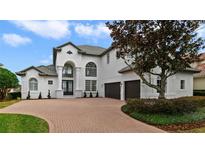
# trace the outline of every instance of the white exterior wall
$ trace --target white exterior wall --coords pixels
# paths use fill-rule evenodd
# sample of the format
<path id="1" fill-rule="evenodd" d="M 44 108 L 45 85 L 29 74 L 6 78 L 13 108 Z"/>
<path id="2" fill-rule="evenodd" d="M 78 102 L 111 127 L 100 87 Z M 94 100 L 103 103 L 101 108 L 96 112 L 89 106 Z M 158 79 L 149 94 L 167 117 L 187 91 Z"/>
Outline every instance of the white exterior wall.
<path id="1" fill-rule="evenodd" d="M 97 90 L 100 96 L 104 97 L 105 92 L 104 91 L 104 83 L 121 82 L 121 99 L 124 100 L 124 82 L 134 80 L 141 80 L 134 72 L 118 73 L 118 71 L 127 66 L 122 59 L 117 59 L 115 50 L 109 51 L 110 57 L 110 62 L 111 63 L 107 64 L 107 55 L 101 56 L 103 57 L 79 54 L 76 48 L 71 45 L 68 45 L 61 48 L 61 52 L 57 52 L 56 63 L 56 71 L 62 75 L 62 70 L 58 71 L 58 67 L 62 69 L 63 65 L 68 62 L 73 65 L 74 71 L 74 75 L 73 79 L 74 85 L 73 91 L 74 93 L 73 97 L 82 97 L 85 90 L 85 80 L 97 80 Z M 69 98 L 69 96 L 63 96 L 61 87 L 59 89 L 59 81 L 63 82 L 57 78 L 59 77 L 43 77 L 38 75 L 39 72 L 33 69 L 27 71 L 25 76 L 22 77 L 22 98 L 26 99 L 29 89 L 29 79 L 33 77 L 38 80 L 38 91 L 35 92 L 33 91 L 30 92 L 31 98 L 38 98 L 40 91 L 43 98 L 47 98 L 48 92 L 48 88 L 51 92 L 51 97 L 53 98 L 57 97 L 58 98 Z M 179 73 L 175 75 L 168 78 L 167 83 L 166 98 L 173 98 L 185 96 L 193 96 L 193 73 Z M 159 94 L 157 93 L 155 89 L 151 88 L 141 82 L 140 93 L 141 98 L 157 98 Z M 85 77 L 85 67 L 88 62 L 94 62 L 97 67 L 97 77 Z M 181 90 L 180 87 L 180 80 L 185 80 L 185 89 Z M 156 77 L 152 75 L 151 81 L 156 83 L 157 81 Z M 53 80 L 53 85 L 48 85 L 48 80 Z M 70 50 L 72 53 L 71 55 L 66 52 Z M 76 67 L 78 73 L 76 77 Z M 61 91 L 61 95 L 57 94 Z"/>
<path id="2" fill-rule="evenodd" d="M 96 56 L 91 56 L 80 54 L 78 52 L 76 48 L 71 45 L 61 47 L 62 51 L 57 53 L 56 63 L 56 67 L 60 67 L 59 66 L 63 67 L 66 62 L 71 62 L 69 63 L 73 64 L 74 70 L 74 79 L 73 77 L 74 83 L 74 97 L 82 97 L 85 90 L 85 80 L 97 80 L 97 91 L 98 89 L 98 78 L 100 75 L 100 57 Z M 85 74 L 85 67 L 88 62 L 93 62 L 96 64 L 97 68 L 97 77 L 86 77 Z M 75 68 L 78 67 L 79 71 L 80 80 L 76 80 L 76 72 Z M 77 88 L 81 90 L 76 90 L 76 82 L 79 82 L 79 88 Z M 72 54 L 67 54 L 67 51 L 71 50 Z"/>
<path id="3" fill-rule="evenodd" d="M 37 79 L 38 83 L 38 90 L 36 91 L 30 91 L 30 95 L 32 99 L 38 98 L 40 92 L 41 92 L 42 98 L 47 98 L 48 92 L 48 90 L 50 90 L 51 96 L 51 98 L 56 98 L 55 91 L 57 88 L 57 77 L 47 77 L 39 76 L 39 72 L 34 69 L 33 69 L 26 71 L 26 76 L 24 76 L 21 78 L 22 82 L 21 93 L 22 91 L 22 99 L 26 99 L 28 95 L 29 87 L 29 80 L 30 78 L 34 78 Z M 48 85 L 48 80 L 52 80 L 53 81 L 53 85 Z"/>
<path id="4" fill-rule="evenodd" d="M 117 59 L 115 50 L 113 50 L 109 52 L 110 56 L 110 62 L 111 63 L 107 64 L 107 55 L 105 54 L 101 59 L 101 64 L 102 74 L 100 77 L 100 90 L 99 90 L 102 96 L 104 96 L 104 83 L 115 82 L 121 82 L 122 85 L 121 90 L 121 99 L 124 99 L 124 88 L 124 83 L 125 81 L 138 80 L 142 80 L 139 78 L 140 77 L 133 72 L 118 73 L 118 71 L 127 66 L 122 59 Z M 172 76 L 167 79 L 167 85 L 166 94 L 165 94 L 167 98 L 175 98 L 185 96 L 192 96 L 193 94 L 193 74 L 191 73 L 176 73 L 178 74 Z M 141 81 L 140 94 L 141 98 L 157 98 L 159 94 L 158 94 L 156 90 L 142 83 L 142 81 Z M 185 89 L 180 89 L 180 80 L 185 80 Z M 151 82 L 156 84 L 157 80 L 156 76 L 151 76 Z"/>

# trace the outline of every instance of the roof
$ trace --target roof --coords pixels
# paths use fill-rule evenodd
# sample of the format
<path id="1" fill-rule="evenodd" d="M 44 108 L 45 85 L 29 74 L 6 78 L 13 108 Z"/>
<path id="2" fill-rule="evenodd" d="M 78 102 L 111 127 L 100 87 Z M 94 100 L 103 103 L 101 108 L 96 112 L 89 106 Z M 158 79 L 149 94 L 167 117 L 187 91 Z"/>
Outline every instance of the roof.
<path id="1" fill-rule="evenodd" d="M 107 49 L 99 46 L 83 45 L 79 45 L 77 46 L 71 42 L 66 42 L 68 43 L 65 43 L 54 48 L 53 49 L 53 64 L 56 65 L 56 58 L 57 52 L 59 52 L 62 50 L 59 48 L 65 47 L 63 46 L 71 45 L 77 49 L 78 51 L 78 53 L 86 55 L 97 56 L 102 56 L 106 51 L 107 53 Z"/>
<path id="2" fill-rule="evenodd" d="M 202 61 L 205 60 L 205 53 L 201 53 L 197 56 L 199 57 L 198 61 Z"/>
<path id="3" fill-rule="evenodd" d="M 36 66 L 38 67 L 32 66 L 27 68 L 21 71 L 15 73 L 18 74 L 16 75 L 22 76 L 26 75 L 26 72 L 31 69 L 36 69 L 34 70 L 38 71 L 40 76 L 57 76 L 57 75 L 54 65 L 50 65 L 46 66 L 42 65 L 40 66 Z"/>
<path id="4" fill-rule="evenodd" d="M 194 78 L 198 78 L 205 77 L 205 71 L 201 71 L 201 72 L 194 74 Z"/>
<path id="5" fill-rule="evenodd" d="M 182 72 L 188 72 L 197 73 L 197 74 L 201 71 L 193 68 L 185 68 L 187 69 Z M 123 73 L 131 71 L 131 68 L 128 66 L 125 67 L 118 71 L 118 73 Z"/>
<path id="6" fill-rule="evenodd" d="M 84 54 L 95 55 L 100 56 L 105 50 L 106 52 L 106 48 L 101 47 L 97 46 L 85 45 L 80 45 L 78 46 L 77 46 L 80 50 L 84 52 Z"/>

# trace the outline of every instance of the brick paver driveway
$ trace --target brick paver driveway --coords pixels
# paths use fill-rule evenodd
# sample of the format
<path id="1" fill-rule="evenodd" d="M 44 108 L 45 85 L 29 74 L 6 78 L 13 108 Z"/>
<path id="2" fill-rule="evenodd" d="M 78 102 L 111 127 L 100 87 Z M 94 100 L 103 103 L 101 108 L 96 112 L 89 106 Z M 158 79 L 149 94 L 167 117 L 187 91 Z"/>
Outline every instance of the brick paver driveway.
<path id="1" fill-rule="evenodd" d="M 15 104 L 3 109 L 0 109 L 0 112 L 17 113 L 29 114 L 44 118 L 49 124 L 50 132 L 65 132 L 63 133 L 72 132 L 83 132 L 81 133 L 91 132 L 95 133 L 106 132 L 108 133 L 113 132 L 117 133 L 118 132 L 163 132 L 163 131 L 154 127 L 133 119 L 121 112 L 120 108 L 123 104 L 123 102 L 118 100 L 105 98 L 88 98 L 84 99 L 62 99 L 40 100 L 24 100 L 19 103 Z"/>

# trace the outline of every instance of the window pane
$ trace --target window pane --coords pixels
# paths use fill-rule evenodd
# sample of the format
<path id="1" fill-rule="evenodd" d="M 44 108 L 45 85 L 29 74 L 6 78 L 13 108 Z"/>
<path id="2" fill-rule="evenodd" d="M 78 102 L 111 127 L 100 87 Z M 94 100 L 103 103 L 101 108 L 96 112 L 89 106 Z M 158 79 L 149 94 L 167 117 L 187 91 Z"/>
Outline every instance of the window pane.
<path id="1" fill-rule="evenodd" d="M 111 54 L 107 53 L 107 64 L 109 64 L 110 60 L 110 55 Z"/>
<path id="2" fill-rule="evenodd" d="M 29 90 L 32 91 L 37 91 L 38 89 L 38 81 L 34 78 L 33 78 L 29 80 Z"/>
<path id="3" fill-rule="evenodd" d="M 92 91 L 96 91 L 96 80 L 92 80 Z"/>
<path id="4" fill-rule="evenodd" d="M 86 80 L 85 83 L 85 91 L 90 91 L 90 80 Z"/>
<path id="5" fill-rule="evenodd" d="M 86 71 L 86 76 L 90 76 L 95 77 L 97 76 L 97 68 L 95 64 L 96 63 L 90 62 L 86 65 L 86 68 L 85 73 Z"/>
<path id="6" fill-rule="evenodd" d="M 180 83 L 181 81 L 180 85 L 180 89 L 185 89 L 185 80 L 181 80 Z"/>

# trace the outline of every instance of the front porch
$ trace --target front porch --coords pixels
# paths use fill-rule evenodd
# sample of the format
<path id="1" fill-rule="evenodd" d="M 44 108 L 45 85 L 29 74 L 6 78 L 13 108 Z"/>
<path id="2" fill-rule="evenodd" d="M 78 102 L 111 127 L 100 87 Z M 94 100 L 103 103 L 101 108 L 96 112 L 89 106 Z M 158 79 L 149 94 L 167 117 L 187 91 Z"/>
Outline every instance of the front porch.
<path id="1" fill-rule="evenodd" d="M 67 61 L 64 66 L 57 66 L 58 80 L 58 88 L 56 91 L 56 98 L 72 98 L 81 97 L 83 96 L 83 92 L 82 83 L 80 83 L 81 69 L 83 68 L 79 67 L 76 67 L 74 63 L 70 61 Z"/>

